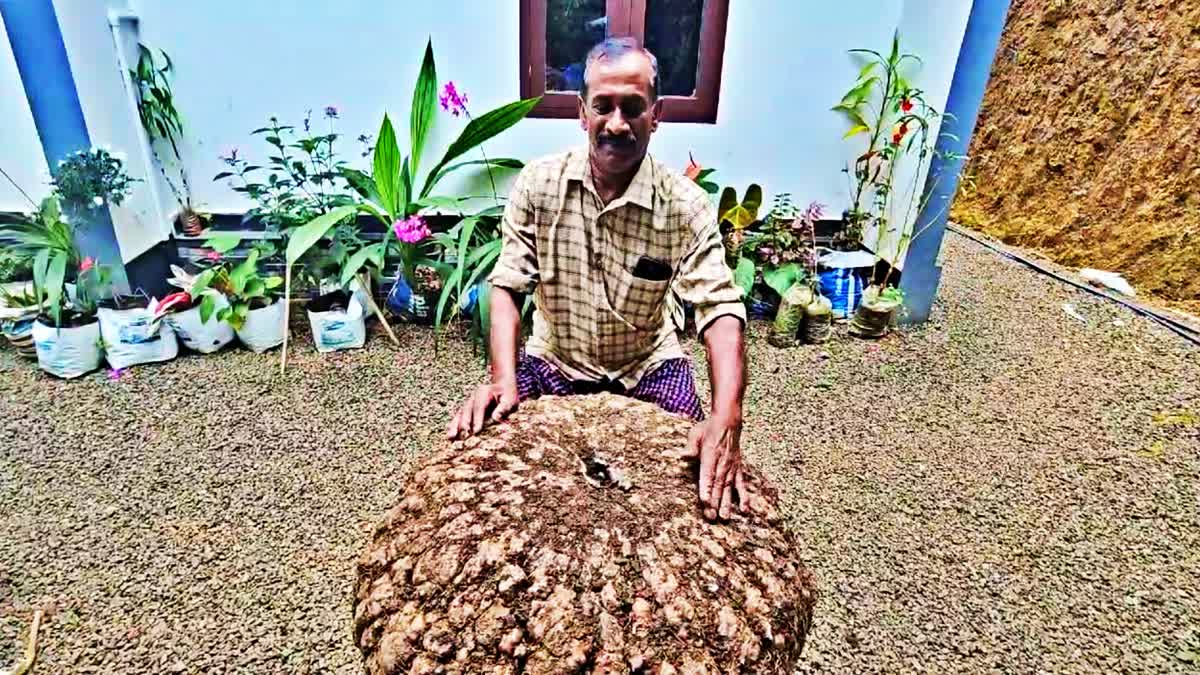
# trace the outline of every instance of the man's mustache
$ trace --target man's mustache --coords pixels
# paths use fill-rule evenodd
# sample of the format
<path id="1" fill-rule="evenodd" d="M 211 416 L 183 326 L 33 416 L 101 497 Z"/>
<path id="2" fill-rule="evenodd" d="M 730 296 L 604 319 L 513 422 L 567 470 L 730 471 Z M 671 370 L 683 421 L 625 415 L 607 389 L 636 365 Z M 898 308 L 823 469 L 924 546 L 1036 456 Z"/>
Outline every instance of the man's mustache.
<path id="1" fill-rule="evenodd" d="M 620 148 L 628 147 L 634 145 L 637 140 L 631 135 L 626 135 L 618 136 L 607 134 L 602 134 L 598 136 L 597 141 L 599 145 L 607 145 Z"/>

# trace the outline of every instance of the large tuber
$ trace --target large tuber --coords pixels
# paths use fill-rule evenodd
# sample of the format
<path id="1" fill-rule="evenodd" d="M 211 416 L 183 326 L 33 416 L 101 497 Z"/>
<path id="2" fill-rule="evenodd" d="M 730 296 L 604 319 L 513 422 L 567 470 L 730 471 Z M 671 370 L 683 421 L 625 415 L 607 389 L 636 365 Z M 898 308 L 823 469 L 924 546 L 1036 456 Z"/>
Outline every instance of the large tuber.
<path id="1" fill-rule="evenodd" d="M 798 560 L 799 545 L 777 514 L 775 491 L 752 469 L 748 474 L 751 512 L 724 523 L 705 522 L 695 494 L 696 464 L 680 458 L 691 423 L 642 402 L 609 394 L 591 397 L 547 398 L 524 403 L 510 421 L 433 455 L 412 478 L 400 503 L 387 514 L 359 562 L 353 631 L 369 674 L 420 673 L 692 673 L 792 673 L 810 626 L 815 593 L 811 575 Z"/>

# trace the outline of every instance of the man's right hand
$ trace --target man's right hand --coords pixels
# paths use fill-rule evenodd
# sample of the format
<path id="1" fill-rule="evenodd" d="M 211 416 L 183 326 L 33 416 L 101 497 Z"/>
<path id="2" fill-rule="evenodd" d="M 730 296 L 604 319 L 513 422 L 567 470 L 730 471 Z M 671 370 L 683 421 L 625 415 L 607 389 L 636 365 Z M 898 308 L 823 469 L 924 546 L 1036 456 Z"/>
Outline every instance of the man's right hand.
<path id="1" fill-rule="evenodd" d="M 518 407 L 518 391 L 515 381 L 480 385 L 455 414 L 447 427 L 447 438 L 451 440 L 468 437 L 481 431 L 486 423 L 501 421 Z"/>

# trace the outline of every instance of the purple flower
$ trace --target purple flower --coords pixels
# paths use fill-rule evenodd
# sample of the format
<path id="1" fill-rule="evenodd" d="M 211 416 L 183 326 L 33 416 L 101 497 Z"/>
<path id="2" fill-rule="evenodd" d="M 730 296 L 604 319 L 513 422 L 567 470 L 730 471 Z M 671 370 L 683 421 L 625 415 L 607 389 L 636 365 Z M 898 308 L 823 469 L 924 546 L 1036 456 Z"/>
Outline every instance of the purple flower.
<path id="1" fill-rule="evenodd" d="M 452 80 L 445 84 L 440 99 L 442 108 L 456 116 L 466 112 L 466 106 L 468 99 L 466 93 L 460 94 L 457 90 Z"/>
<path id="2" fill-rule="evenodd" d="M 406 219 L 400 220 L 396 220 L 393 225 L 393 229 L 399 241 L 410 244 L 415 244 L 420 242 L 431 235 L 431 231 L 423 218 L 418 215 L 414 215 Z"/>
<path id="3" fill-rule="evenodd" d="M 108 379 L 111 381 L 118 381 L 122 377 L 126 370 L 122 368 L 113 368 L 108 371 Z"/>
<path id="4" fill-rule="evenodd" d="M 336 119 L 339 113 L 339 109 L 334 105 L 327 105 L 324 110 L 324 113 L 327 118 Z"/>

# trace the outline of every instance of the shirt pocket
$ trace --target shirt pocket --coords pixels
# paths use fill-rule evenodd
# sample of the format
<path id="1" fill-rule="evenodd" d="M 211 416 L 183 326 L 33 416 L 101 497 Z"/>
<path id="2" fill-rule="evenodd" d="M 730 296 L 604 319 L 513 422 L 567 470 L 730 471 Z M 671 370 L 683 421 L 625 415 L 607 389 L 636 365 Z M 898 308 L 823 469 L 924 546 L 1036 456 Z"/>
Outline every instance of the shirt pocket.
<path id="1" fill-rule="evenodd" d="M 673 278 L 674 262 L 665 251 L 652 251 L 644 253 L 640 252 L 615 253 L 609 257 L 605 276 L 607 295 L 612 310 L 623 322 L 640 331 L 655 331 L 661 326 L 665 316 L 666 294 Z M 672 275 L 665 279 L 649 279 L 635 276 L 634 271 L 643 256 L 654 258 L 671 268 Z"/>

